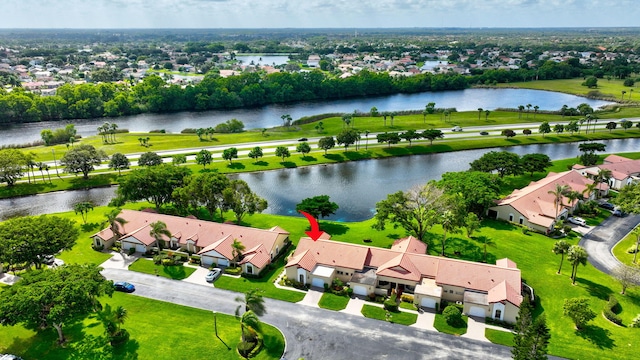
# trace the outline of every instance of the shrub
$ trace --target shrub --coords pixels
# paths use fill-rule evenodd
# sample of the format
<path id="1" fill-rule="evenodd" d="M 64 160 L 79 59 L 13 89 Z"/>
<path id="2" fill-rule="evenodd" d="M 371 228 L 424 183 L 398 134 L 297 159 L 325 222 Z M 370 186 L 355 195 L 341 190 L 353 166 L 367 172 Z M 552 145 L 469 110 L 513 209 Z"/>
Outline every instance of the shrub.
<path id="1" fill-rule="evenodd" d="M 189 257 L 189 262 L 193 264 L 200 264 L 201 262 L 201 258 L 198 256 L 193 255 Z"/>
<path id="2" fill-rule="evenodd" d="M 164 129 L 152 129 L 154 130 L 150 130 L 149 133 L 166 133 L 166 130 Z"/>
<path id="3" fill-rule="evenodd" d="M 640 328 L 640 314 L 638 314 L 632 321 L 630 325 L 630 327 L 635 328 Z"/>
<path id="4" fill-rule="evenodd" d="M 118 333 L 111 336 L 110 337 L 110 344 L 113 346 L 117 346 L 126 343 L 129 339 L 130 335 L 126 329 L 121 329 Z"/>
<path id="5" fill-rule="evenodd" d="M 522 229 L 522 233 L 525 235 L 527 235 L 529 233 L 529 229 L 527 227 L 523 227 Z"/>
<path id="6" fill-rule="evenodd" d="M 135 247 L 131 247 L 133 248 L 129 248 L 128 253 L 128 255 L 132 255 L 136 252 Z"/>
<path id="7" fill-rule="evenodd" d="M 397 312 L 398 310 L 397 298 L 395 294 L 393 294 L 390 298 L 384 301 L 383 305 L 386 310 L 392 312 Z"/>
<path id="8" fill-rule="evenodd" d="M 165 258 L 161 260 L 161 262 L 163 266 L 168 266 L 175 265 L 175 261 L 174 263 L 173 259 L 167 258 Z"/>
<path id="9" fill-rule="evenodd" d="M 409 303 L 414 303 L 414 296 L 410 294 L 403 294 L 401 297 L 401 301 Z"/>
<path id="10" fill-rule="evenodd" d="M 248 358 L 249 353 L 252 351 L 257 344 L 256 342 L 254 342 L 242 341 L 238 343 L 237 348 L 237 349 L 241 356 Z"/>
<path id="11" fill-rule="evenodd" d="M 444 309 L 443 314 L 444 317 L 448 325 L 456 327 L 463 323 L 462 315 L 460 311 L 457 307 L 453 305 L 449 305 Z"/>
<path id="12" fill-rule="evenodd" d="M 629 248 L 628 248 L 626 252 L 630 254 L 634 254 L 635 253 L 637 249 L 636 245 L 634 245 Z"/>
<path id="13" fill-rule="evenodd" d="M 196 129 L 192 128 L 186 128 L 181 131 L 182 134 L 194 134 L 196 133 Z"/>
<path id="14" fill-rule="evenodd" d="M 228 267 L 225 269 L 225 273 L 233 275 L 238 275 L 242 273 L 242 268 L 240 267 Z"/>
<path id="15" fill-rule="evenodd" d="M 104 249 L 104 245 L 98 245 L 92 244 L 92 249 L 96 251 L 102 251 Z"/>
<path id="16" fill-rule="evenodd" d="M 610 295 L 609 300 L 605 306 L 604 310 L 603 311 L 604 316 L 610 321 L 618 325 L 622 325 L 622 319 L 614 312 L 618 311 L 619 304 L 616 298 L 612 295 Z"/>

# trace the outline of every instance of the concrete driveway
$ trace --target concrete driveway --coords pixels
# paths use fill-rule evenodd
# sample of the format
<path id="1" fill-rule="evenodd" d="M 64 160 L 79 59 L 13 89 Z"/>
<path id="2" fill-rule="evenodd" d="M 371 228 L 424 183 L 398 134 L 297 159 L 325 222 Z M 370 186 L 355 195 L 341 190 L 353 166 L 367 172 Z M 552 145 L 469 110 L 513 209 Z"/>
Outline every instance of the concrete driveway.
<path id="1" fill-rule="evenodd" d="M 352 315 L 344 312 L 338 312 L 269 299 L 264 299 L 268 312 L 261 320 L 279 328 L 283 333 L 287 342 L 284 358 L 289 360 L 301 358 L 310 359 L 389 359 L 393 358 L 410 360 L 425 359 L 511 359 L 510 348 L 481 341 L 459 337 Z M 141 296 L 207 310 L 213 310 L 233 315 L 237 304 L 234 300 L 238 293 L 199 285 L 183 281 L 175 281 L 156 276 L 119 269 L 105 269 L 102 273 L 107 279 L 124 279 L 136 285 L 136 291 L 130 296 Z"/>
<path id="2" fill-rule="evenodd" d="M 183 281 L 195 284 L 203 285 L 207 286 L 211 286 L 212 284 L 206 281 L 205 278 L 206 274 L 210 271 L 206 268 L 198 266 L 192 274 L 188 277 L 182 280 Z"/>

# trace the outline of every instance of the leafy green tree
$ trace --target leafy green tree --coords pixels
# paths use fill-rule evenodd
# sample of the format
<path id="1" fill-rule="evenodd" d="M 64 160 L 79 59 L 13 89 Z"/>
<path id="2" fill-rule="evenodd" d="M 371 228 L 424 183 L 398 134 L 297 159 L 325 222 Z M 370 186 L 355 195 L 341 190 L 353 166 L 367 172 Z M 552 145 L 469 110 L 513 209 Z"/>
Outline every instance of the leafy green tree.
<path id="1" fill-rule="evenodd" d="M 424 130 L 421 134 L 421 137 L 430 141 L 430 145 L 432 145 L 433 141 L 437 139 L 441 139 L 445 137 L 441 130 L 433 129 L 426 129 L 428 130 Z"/>
<path id="2" fill-rule="evenodd" d="M 257 146 L 255 147 L 249 151 L 248 156 L 256 161 L 259 157 L 260 159 L 263 155 L 263 151 L 261 147 Z"/>
<path id="3" fill-rule="evenodd" d="M 559 254 L 561 255 L 561 259 L 559 268 L 556 274 L 560 274 L 561 272 L 562 267 L 565 254 L 567 254 L 569 250 L 571 245 L 567 242 L 564 240 L 559 240 L 555 242 L 552 250 L 554 254 L 558 255 Z"/>
<path id="4" fill-rule="evenodd" d="M 236 219 L 236 223 L 240 224 L 244 215 L 252 215 L 256 213 L 260 213 L 266 209 L 268 205 L 266 200 L 260 197 L 251 190 L 246 182 L 238 179 L 239 180 L 232 180 L 227 188 L 226 187 L 223 191 L 224 206 L 234 212 Z"/>
<path id="5" fill-rule="evenodd" d="M 420 187 L 414 187 L 405 192 L 400 191 L 388 195 L 386 199 L 378 202 L 376 208 L 375 223 L 371 226 L 377 230 L 384 230 L 387 222 L 393 223 L 394 228 L 401 227 L 420 240 L 424 241 L 426 233 L 433 225 L 437 223 L 439 214 L 441 214 L 444 208 L 443 197 L 444 191 L 437 186 L 434 182 L 430 182 Z"/>
<path id="6" fill-rule="evenodd" d="M 379 116 L 379 112 L 377 108 L 377 106 L 376 108 L 375 106 L 370 109 L 370 115 L 371 117 L 375 117 Z"/>
<path id="7" fill-rule="evenodd" d="M 52 255 L 66 249 L 71 249 L 80 235 L 74 221 L 50 215 L 42 215 L 36 217 L 30 216 L 13 218 L 0 223 L 0 262 L 5 262 L 12 265 L 26 263 L 29 267 L 34 263 L 37 270 L 41 268 L 44 260 L 42 255 Z"/>
<path id="8" fill-rule="evenodd" d="M 14 185 L 16 181 L 23 176 L 23 167 L 25 163 L 25 157 L 24 153 L 16 149 L 2 149 L 0 152 L 0 181 L 6 183 L 10 187 Z"/>
<path id="9" fill-rule="evenodd" d="M 163 236 L 170 238 L 172 236 L 165 223 L 161 221 L 158 221 L 150 223 L 150 228 L 149 235 L 155 239 L 155 242 L 158 253 L 162 250 L 162 245 L 160 241 L 163 240 Z"/>
<path id="10" fill-rule="evenodd" d="M 459 327 L 463 322 L 462 315 L 459 309 L 454 305 L 449 305 L 444 309 L 442 314 L 446 321 L 448 325 L 455 327 Z"/>
<path id="11" fill-rule="evenodd" d="M 315 197 L 307 198 L 303 199 L 300 203 L 296 205 L 296 211 L 303 211 L 319 219 L 325 217 L 335 214 L 339 207 L 336 203 L 330 201 L 330 197 L 326 195 L 313 196 Z"/>
<path id="12" fill-rule="evenodd" d="M 553 130 L 556 134 L 560 134 L 560 133 L 564 132 L 564 125 L 562 124 L 556 124 L 553 129 Z"/>
<path id="13" fill-rule="evenodd" d="M 583 165 L 588 166 L 595 165 L 599 159 L 595 152 L 602 152 L 606 150 L 606 144 L 600 143 L 590 142 L 592 143 L 580 143 L 578 147 L 579 151 L 583 153 L 580 157 L 580 161 Z"/>
<path id="14" fill-rule="evenodd" d="M 303 154 L 303 158 L 304 157 L 311 151 L 311 149 L 310 145 L 306 142 L 301 142 L 303 143 L 298 144 L 296 148 L 297 151 Z"/>
<path id="15" fill-rule="evenodd" d="M 103 160 L 108 158 L 104 151 L 95 149 L 92 145 L 82 144 L 77 147 L 75 147 L 69 151 L 62 157 L 61 164 L 65 167 L 65 171 L 67 172 L 76 174 L 82 172 L 84 179 L 88 179 L 88 174 L 95 169 L 93 166 L 100 165 Z"/>
<path id="16" fill-rule="evenodd" d="M 281 157 L 283 162 L 284 162 L 284 159 L 290 157 L 291 155 L 287 147 L 283 146 L 278 146 L 275 150 L 275 154 L 277 157 Z"/>
<path id="17" fill-rule="evenodd" d="M 623 128 L 625 131 L 633 126 L 633 123 L 631 121 L 627 120 L 626 120 L 621 123 L 621 124 Z"/>
<path id="18" fill-rule="evenodd" d="M 184 154 L 177 154 L 172 157 L 172 164 L 175 166 L 182 165 L 180 164 L 185 164 L 187 161 L 186 155 Z"/>
<path id="19" fill-rule="evenodd" d="M 440 213 L 436 221 L 442 226 L 443 234 L 441 244 L 441 256 L 445 256 L 445 247 L 448 234 L 455 234 L 460 232 L 460 228 L 465 226 L 465 217 L 464 205 L 461 194 L 456 194 L 452 195 L 444 196 L 444 209 Z"/>
<path id="20" fill-rule="evenodd" d="M 140 157 L 138 161 L 138 165 L 141 166 L 146 166 L 150 167 L 153 166 L 157 166 L 163 164 L 163 160 L 161 156 L 154 152 L 144 152 Z"/>
<path id="21" fill-rule="evenodd" d="M 512 350 L 513 358 L 517 360 L 540 360 L 547 359 L 547 348 L 551 337 L 550 330 L 546 324 L 546 317 L 543 315 L 537 316 L 539 317 L 532 321 L 531 310 L 528 299 L 527 298 L 521 303 L 514 333 L 514 346 Z"/>
<path id="22" fill-rule="evenodd" d="M 111 157 L 109 164 L 109 168 L 116 170 L 118 170 L 119 175 L 121 175 L 121 170 L 124 169 L 129 169 L 130 165 L 130 163 L 128 159 L 124 154 L 120 153 L 114 153 Z"/>
<path id="23" fill-rule="evenodd" d="M 582 84 L 582 86 L 586 86 L 589 88 L 597 88 L 597 83 L 598 81 L 596 77 L 594 76 L 590 76 L 586 78 L 586 79 Z"/>
<path id="24" fill-rule="evenodd" d="M 319 148 L 324 150 L 325 151 L 325 155 L 327 155 L 327 151 L 335 147 L 335 141 L 333 137 L 331 136 L 327 136 L 329 137 L 324 137 L 320 139 L 319 138 L 318 145 Z"/>
<path id="25" fill-rule="evenodd" d="M 514 137 L 516 136 L 516 132 L 514 130 L 508 129 L 503 129 L 501 133 L 502 135 L 508 138 Z"/>
<path id="26" fill-rule="evenodd" d="M 640 268 L 636 267 L 631 267 L 624 264 L 620 264 L 614 268 L 611 274 L 621 285 L 621 290 L 620 294 L 625 295 L 626 289 L 630 287 L 637 286 L 640 282 Z"/>
<path id="27" fill-rule="evenodd" d="M 45 146 L 49 146 L 52 145 L 52 142 L 54 138 L 54 134 L 53 134 L 52 130 L 48 129 L 43 129 L 41 132 L 41 137 L 45 144 Z"/>
<path id="28" fill-rule="evenodd" d="M 205 167 L 212 162 L 212 154 L 209 150 L 203 149 L 196 154 L 196 163 L 200 165 L 203 165 L 203 168 L 207 168 Z"/>
<path id="29" fill-rule="evenodd" d="M 105 304 L 103 310 L 96 312 L 97 318 L 103 325 L 107 336 L 111 342 L 112 345 L 117 345 L 121 344 L 127 340 L 129 336 L 127 331 L 121 327 L 124 323 L 128 316 L 126 309 L 121 306 L 117 306 L 114 310 L 109 304 Z"/>
<path id="30" fill-rule="evenodd" d="M 114 235 L 118 238 L 122 236 L 125 232 L 124 225 L 129 221 L 120 216 L 121 210 L 117 208 L 110 211 L 105 214 L 105 220 L 102 225 L 103 226 L 107 225 Z"/>
<path id="31" fill-rule="evenodd" d="M 466 195 L 473 194 L 473 196 L 463 196 L 466 211 L 475 213 L 478 216 L 483 216 L 490 207 L 495 205 L 495 200 L 500 196 L 500 186 L 502 182 L 496 175 L 483 172 L 473 171 L 467 171 L 465 172 L 447 172 L 442 175 L 442 179 L 438 182 L 438 186 L 444 189 L 444 192 L 451 195 L 456 194 L 461 194 Z"/>
<path id="32" fill-rule="evenodd" d="M 481 222 L 477 215 L 474 213 L 470 212 L 465 216 L 464 221 L 464 225 L 467 237 L 470 238 L 472 237 L 473 233 L 479 230 L 481 226 Z"/>
<path id="33" fill-rule="evenodd" d="M 572 136 L 574 132 L 578 132 L 579 130 L 579 124 L 577 120 L 571 120 L 566 126 L 565 124 L 564 130 L 571 133 Z"/>
<path id="34" fill-rule="evenodd" d="M 551 128 L 549 123 L 547 122 L 549 121 L 545 121 L 540 124 L 538 131 L 539 133 L 543 134 L 543 139 L 545 136 L 545 135 L 551 132 Z"/>
<path id="35" fill-rule="evenodd" d="M 412 141 L 415 140 L 420 139 L 422 136 L 414 130 L 406 130 L 408 131 L 399 134 L 399 137 L 409 142 L 409 146 L 413 145 L 412 144 Z"/>
<path id="36" fill-rule="evenodd" d="M 240 260 L 242 255 L 246 248 L 238 239 L 234 239 L 232 245 L 231 243 L 232 253 L 233 267 L 237 267 L 237 261 L 239 261 Z"/>
<path id="37" fill-rule="evenodd" d="M 521 162 L 523 167 L 523 171 L 530 172 L 530 176 L 532 177 L 534 172 L 544 172 L 548 167 L 552 166 L 551 159 L 546 154 L 538 153 L 533 153 L 529 154 L 525 154 L 521 159 Z"/>
<path id="38" fill-rule="evenodd" d="M 163 165 L 133 170 L 121 181 L 117 190 L 118 197 L 125 201 L 134 201 L 145 200 L 154 203 L 157 210 L 163 205 L 172 202 L 173 198 L 172 194 L 175 189 L 183 186 L 185 179 L 191 172 L 188 168 L 165 164 Z"/>
<path id="39" fill-rule="evenodd" d="M 240 310 L 244 305 L 245 312 L 250 311 L 254 312 L 258 316 L 262 316 L 267 313 L 266 306 L 262 294 L 262 290 L 256 288 L 246 291 L 243 297 L 236 297 L 234 301 L 241 303 L 235 310 L 236 316 L 239 316 Z"/>
<path id="40" fill-rule="evenodd" d="M 399 134 L 395 132 L 389 133 L 384 132 L 386 133 L 377 134 L 377 141 L 380 143 L 388 143 L 388 148 L 392 144 L 396 144 L 400 142 L 400 138 Z"/>
<path id="41" fill-rule="evenodd" d="M 480 158 L 470 163 L 471 169 L 473 171 L 492 172 L 496 171 L 501 179 L 505 175 L 520 175 L 523 171 L 520 156 L 514 153 L 506 151 L 491 151 L 486 153 Z"/>
<path id="42" fill-rule="evenodd" d="M 612 121 L 610 122 L 608 122 L 605 127 L 611 132 L 613 130 L 617 128 L 617 123 Z"/>
<path id="43" fill-rule="evenodd" d="M 56 329 L 58 336 L 58 342 L 62 344 L 66 341 L 63 331 L 64 324 L 83 319 L 100 308 L 98 297 L 112 294 L 113 290 L 112 282 L 105 279 L 100 273 L 101 268 L 94 265 L 78 265 L 74 264 L 61 266 L 54 269 L 39 270 L 25 273 L 20 281 L 0 293 L 0 324 L 11 326 L 22 323 L 26 328 L 38 331 L 48 328 Z"/>
<path id="44" fill-rule="evenodd" d="M 572 274 L 571 276 L 572 282 L 574 285 L 577 277 L 577 270 L 579 265 L 586 266 L 588 257 L 587 251 L 582 247 L 578 245 L 572 245 L 569 249 L 567 253 L 567 257 L 568 261 L 572 264 Z"/>
<path id="45" fill-rule="evenodd" d="M 596 317 L 596 313 L 591 310 L 589 304 L 589 298 L 571 298 L 564 300 L 563 311 L 564 315 L 570 317 L 578 330 L 583 330 L 587 323 L 592 320 Z"/>
<path id="46" fill-rule="evenodd" d="M 94 205 L 91 201 L 87 201 L 85 202 L 78 202 L 73 205 L 73 207 L 75 214 L 80 214 L 83 220 L 83 223 L 86 224 L 87 222 L 87 216 L 90 211 L 94 209 Z"/>
<path id="47" fill-rule="evenodd" d="M 347 129 L 339 133 L 336 137 L 336 143 L 340 145 L 344 145 L 345 151 L 347 151 L 349 146 L 355 143 L 360 137 L 358 133 L 353 129 Z"/>
<path id="48" fill-rule="evenodd" d="M 230 164 L 232 163 L 232 159 L 237 158 L 238 158 L 238 152 L 237 148 L 233 147 L 225 149 L 224 148 L 222 156 L 224 160 L 228 160 Z"/>
<path id="49" fill-rule="evenodd" d="M 185 183 L 183 193 L 175 194 L 178 198 L 180 194 L 183 198 L 179 199 L 185 203 L 206 207 L 211 217 L 215 216 L 217 211 L 220 211 L 221 219 L 224 219 L 225 202 L 224 195 L 224 190 L 230 186 L 231 182 L 226 175 L 218 173 L 201 173 L 188 178 Z"/>

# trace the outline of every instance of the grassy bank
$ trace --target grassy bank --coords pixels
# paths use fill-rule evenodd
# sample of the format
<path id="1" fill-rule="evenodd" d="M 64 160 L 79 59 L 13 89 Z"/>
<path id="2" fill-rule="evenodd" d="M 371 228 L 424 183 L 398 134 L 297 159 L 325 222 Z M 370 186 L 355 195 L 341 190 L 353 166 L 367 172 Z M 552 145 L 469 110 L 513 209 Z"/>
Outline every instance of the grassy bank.
<path id="1" fill-rule="evenodd" d="M 590 88 L 581 85 L 584 81 L 581 77 L 574 79 L 543 80 L 527 82 L 517 82 L 505 84 L 498 84 L 497 87 L 512 87 L 560 92 L 582 96 L 586 96 L 595 91 L 600 93 L 602 98 L 610 98 L 617 101 L 623 101 L 622 96 L 622 91 L 626 91 L 624 102 L 635 102 L 640 101 L 640 94 L 636 93 L 638 87 L 628 87 L 623 85 L 624 80 L 618 79 L 598 79 L 597 88 Z M 638 109 L 635 109 L 635 114 L 638 114 Z M 632 88 L 633 92 L 629 93 Z"/>

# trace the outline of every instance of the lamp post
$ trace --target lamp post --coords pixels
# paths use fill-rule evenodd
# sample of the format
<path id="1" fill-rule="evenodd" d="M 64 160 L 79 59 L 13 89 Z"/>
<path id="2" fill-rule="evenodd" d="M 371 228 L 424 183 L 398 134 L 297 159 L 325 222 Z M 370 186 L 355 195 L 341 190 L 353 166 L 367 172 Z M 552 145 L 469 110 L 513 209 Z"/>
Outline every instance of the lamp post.
<path id="1" fill-rule="evenodd" d="M 215 311 L 213 311 L 214 319 L 214 324 L 215 336 L 226 346 L 228 350 L 231 350 L 231 348 L 219 337 L 217 327 L 217 312 Z"/>

